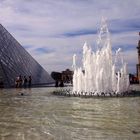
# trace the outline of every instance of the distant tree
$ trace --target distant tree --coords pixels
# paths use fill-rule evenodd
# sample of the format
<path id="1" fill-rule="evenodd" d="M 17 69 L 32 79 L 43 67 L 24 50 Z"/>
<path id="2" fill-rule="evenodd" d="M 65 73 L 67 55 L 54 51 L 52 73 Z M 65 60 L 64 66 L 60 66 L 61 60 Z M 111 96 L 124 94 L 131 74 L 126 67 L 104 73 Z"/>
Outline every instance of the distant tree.
<path id="1" fill-rule="evenodd" d="M 55 87 L 58 87 L 59 86 L 59 82 L 62 81 L 62 74 L 58 72 L 53 72 L 52 71 L 51 76 L 55 81 Z"/>

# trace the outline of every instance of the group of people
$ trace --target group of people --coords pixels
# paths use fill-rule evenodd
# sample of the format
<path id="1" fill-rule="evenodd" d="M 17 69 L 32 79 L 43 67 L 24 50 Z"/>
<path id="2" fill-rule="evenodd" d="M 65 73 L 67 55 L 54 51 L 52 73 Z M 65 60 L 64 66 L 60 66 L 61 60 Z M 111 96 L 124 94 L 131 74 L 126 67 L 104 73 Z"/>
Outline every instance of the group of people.
<path id="1" fill-rule="evenodd" d="M 31 76 L 28 76 L 28 79 L 25 75 L 23 78 L 20 74 L 17 78 L 16 76 L 15 87 L 18 88 L 25 87 L 23 88 L 29 87 L 30 89 L 31 86 L 32 80 Z"/>

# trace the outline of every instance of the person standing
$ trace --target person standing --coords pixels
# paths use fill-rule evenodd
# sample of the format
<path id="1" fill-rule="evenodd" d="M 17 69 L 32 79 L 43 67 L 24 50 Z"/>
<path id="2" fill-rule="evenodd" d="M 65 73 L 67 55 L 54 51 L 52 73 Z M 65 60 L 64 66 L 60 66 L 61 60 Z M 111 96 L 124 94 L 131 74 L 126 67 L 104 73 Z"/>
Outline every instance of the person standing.
<path id="1" fill-rule="evenodd" d="M 15 83 L 15 87 L 18 88 L 19 86 L 19 77 L 20 76 L 16 77 Z"/>
<path id="2" fill-rule="evenodd" d="M 17 86 L 21 88 L 22 86 L 22 76 L 20 74 L 19 79 L 19 86 Z"/>
<path id="3" fill-rule="evenodd" d="M 29 76 L 28 82 L 28 86 L 30 89 L 32 81 L 32 80 L 31 76 Z"/>
<path id="4" fill-rule="evenodd" d="M 23 83 L 24 88 L 28 87 L 27 86 L 27 81 L 28 83 L 26 76 L 24 76 Z"/>

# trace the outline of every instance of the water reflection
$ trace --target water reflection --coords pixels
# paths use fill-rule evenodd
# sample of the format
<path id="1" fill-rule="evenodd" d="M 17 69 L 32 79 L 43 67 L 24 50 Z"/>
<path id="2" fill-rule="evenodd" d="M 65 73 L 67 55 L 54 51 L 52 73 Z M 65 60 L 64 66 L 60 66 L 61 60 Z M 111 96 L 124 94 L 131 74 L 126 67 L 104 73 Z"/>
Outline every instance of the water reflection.
<path id="1" fill-rule="evenodd" d="M 54 140 L 82 140 L 89 139 L 87 140 L 100 139 L 136 139 L 140 138 L 140 122 L 139 124 L 140 116 L 140 97 L 114 98 L 86 98 L 55 96 L 50 93 L 56 89 L 50 88 L 35 88 L 33 89 L 6 89 L 0 90 L 0 136 L 2 140 L 42 140 L 47 139 Z M 21 93 L 25 94 L 22 97 Z"/>

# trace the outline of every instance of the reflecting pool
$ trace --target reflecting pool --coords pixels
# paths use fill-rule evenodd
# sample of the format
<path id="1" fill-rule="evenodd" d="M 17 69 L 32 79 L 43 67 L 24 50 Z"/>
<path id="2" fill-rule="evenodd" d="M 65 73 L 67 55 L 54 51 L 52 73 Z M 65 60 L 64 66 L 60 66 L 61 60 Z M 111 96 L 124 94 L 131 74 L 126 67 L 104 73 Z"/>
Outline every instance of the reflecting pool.
<path id="1" fill-rule="evenodd" d="M 31 89 L 6 89 L 0 90 L 0 139 L 3 140 L 82 140 L 111 139 L 140 139 L 140 97 L 135 97 L 113 98 L 108 97 L 106 98 L 86 98 L 72 97 L 56 96 L 51 93 L 57 89 L 53 88 L 33 88 Z"/>

